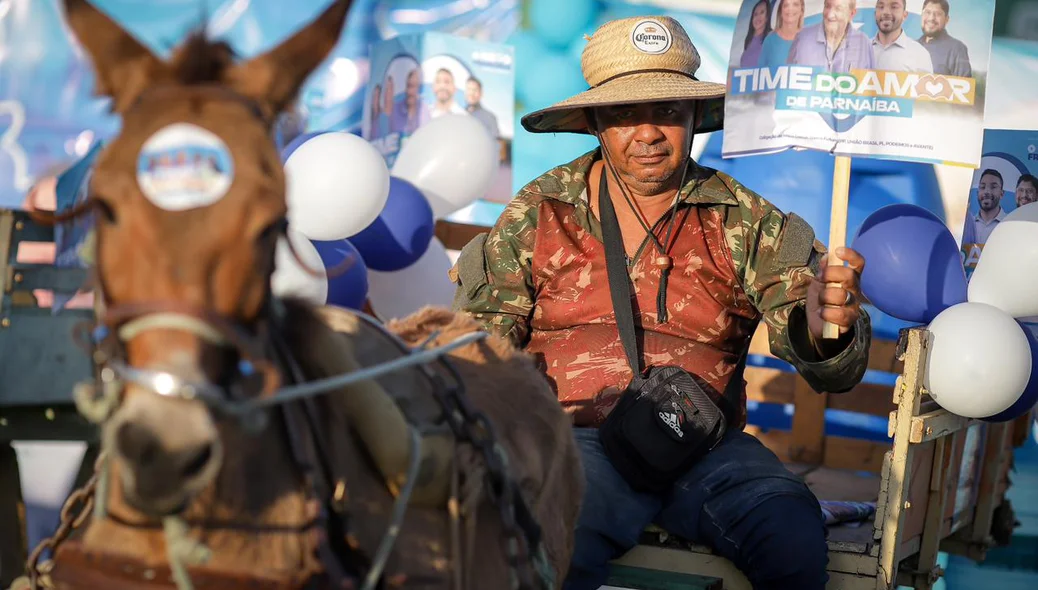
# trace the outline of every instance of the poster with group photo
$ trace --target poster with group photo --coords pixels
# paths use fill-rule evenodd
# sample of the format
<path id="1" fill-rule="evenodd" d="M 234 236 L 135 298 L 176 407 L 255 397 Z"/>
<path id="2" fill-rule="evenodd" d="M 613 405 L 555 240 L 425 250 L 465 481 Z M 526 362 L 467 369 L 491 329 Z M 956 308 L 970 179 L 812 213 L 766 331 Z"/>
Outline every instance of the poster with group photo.
<path id="1" fill-rule="evenodd" d="M 985 132 L 980 166 L 973 175 L 961 243 L 961 254 L 967 277 L 971 277 L 989 236 L 995 228 L 1006 216 L 1017 208 L 1038 201 L 1038 131 L 1027 131 L 990 129 Z"/>
<path id="2" fill-rule="evenodd" d="M 506 204 L 511 198 L 511 146 L 514 136 L 515 92 L 514 49 L 510 46 L 435 32 L 399 36 L 371 45 L 371 82 L 366 92 L 361 133 L 385 158 L 390 168 L 409 137 L 429 121 L 446 114 L 465 114 L 476 118 L 498 145 L 499 167 L 493 183 L 484 199 Z"/>
<path id="3" fill-rule="evenodd" d="M 792 148 L 809 148 L 847 156 L 863 156 L 975 167 L 979 164 L 982 141 L 985 87 L 991 51 L 994 0 L 744 0 L 736 24 L 728 70 L 723 157 L 734 157 L 777 152 Z"/>

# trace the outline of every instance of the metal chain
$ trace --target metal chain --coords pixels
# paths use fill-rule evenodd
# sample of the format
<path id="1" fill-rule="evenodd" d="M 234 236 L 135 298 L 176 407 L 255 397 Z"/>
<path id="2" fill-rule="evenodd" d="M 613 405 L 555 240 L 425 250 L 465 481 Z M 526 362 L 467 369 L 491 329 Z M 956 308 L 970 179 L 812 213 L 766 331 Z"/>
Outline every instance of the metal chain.
<path id="1" fill-rule="evenodd" d="M 510 567 L 512 590 L 543 590 L 544 584 L 535 582 L 531 575 L 532 571 L 539 571 L 530 562 L 534 549 L 517 524 L 515 510 L 514 486 L 508 472 L 507 456 L 503 448 L 498 444 L 493 427 L 487 416 L 472 406 L 462 391 L 460 375 L 445 358 L 443 364 L 452 373 L 456 387 L 449 386 L 437 377 L 440 386 L 433 389 L 438 400 L 443 407 L 445 418 L 459 440 L 470 442 L 481 454 L 486 464 L 485 471 L 489 497 L 493 505 L 499 509 L 504 530 L 503 537 L 507 559 Z"/>
<path id="2" fill-rule="evenodd" d="M 36 547 L 27 559 L 26 566 L 30 590 L 39 590 L 50 587 L 48 577 L 53 568 L 53 558 L 58 548 L 69 536 L 72 532 L 83 526 L 92 512 L 97 485 L 102 471 L 105 453 L 101 452 L 95 461 L 93 474 L 83 486 L 73 491 L 64 503 L 60 512 L 60 523 L 53 535 L 42 540 Z M 51 560 L 40 563 L 43 552 L 51 549 Z"/>

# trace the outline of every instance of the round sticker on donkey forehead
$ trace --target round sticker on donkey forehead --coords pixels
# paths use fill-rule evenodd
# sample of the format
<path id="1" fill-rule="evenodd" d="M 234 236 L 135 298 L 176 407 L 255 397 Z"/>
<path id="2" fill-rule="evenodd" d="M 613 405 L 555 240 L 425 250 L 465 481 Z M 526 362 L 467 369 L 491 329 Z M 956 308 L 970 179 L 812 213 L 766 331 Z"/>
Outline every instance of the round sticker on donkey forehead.
<path id="1" fill-rule="evenodd" d="M 220 200 L 228 191 L 233 181 L 233 161 L 228 147 L 217 135 L 201 127 L 186 123 L 176 123 L 162 128 L 150 137 L 143 145 L 138 157 L 137 172 L 138 183 L 146 198 L 159 208 L 169 211 L 178 211 L 208 206 Z"/>
<path id="2" fill-rule="evenodd" d="M 661 54 L 666 52 L 671 47 L 672 41 L 672 35 L 668 28 L 658 21 L 653 19 L 646 19 L 637 23 L 632 30 L 631 35 L 631 42 L 635 48 L 644 53 L 653 54 Z"/>

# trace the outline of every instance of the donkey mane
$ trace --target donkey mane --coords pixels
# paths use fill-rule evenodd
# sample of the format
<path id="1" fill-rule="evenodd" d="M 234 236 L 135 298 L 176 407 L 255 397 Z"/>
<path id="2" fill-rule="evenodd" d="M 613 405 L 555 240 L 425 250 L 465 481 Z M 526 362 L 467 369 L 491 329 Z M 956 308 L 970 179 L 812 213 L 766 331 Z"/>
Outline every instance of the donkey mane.
<path id="1" fill-rule="evenodd" d="M 228 43 L 221 41 L 213 41 L 208 39 L 204 30 L 199 29 L 190 33 L 186 39 L 175 51 L 170 65 L 173 79 L 182 85 L 200 85 L 221 82 L 227 70 L 234 65 L 237 55 Z"/>

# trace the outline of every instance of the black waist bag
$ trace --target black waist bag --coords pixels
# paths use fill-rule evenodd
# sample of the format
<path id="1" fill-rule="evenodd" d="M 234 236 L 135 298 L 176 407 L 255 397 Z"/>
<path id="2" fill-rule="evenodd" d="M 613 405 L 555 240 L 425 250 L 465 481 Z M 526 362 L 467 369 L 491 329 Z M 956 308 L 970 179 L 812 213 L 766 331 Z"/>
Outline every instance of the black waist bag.
<path id="1" fill-rule="evenodd" d="M 646 378 L 636 378 L 599 429 L 599 437 L 606 454 L 615 468 L 634 490 L 646 492 L 661 492 L 667 489 L 702 457 L 719 443 L 727 429 L 727 420 L 724 413 L 692 375 L 677 366 L 653 367 Z"/>
<path id="2" fill-rule="evenodd" d="M 728 395 L 742 386 L 742 372 L 746 359 L 745 350 L 723 396 L 717 395 L 727 412 L 717 405 L 706 390 L 717 393 L 710 385 L 677 366 L 650 367 L 643 377 L 638 353 L 629 279 L 625 266 L 619 226 L 609 194 L 603 166 L 599 198 L 606 255 L 607 276 L 620 340 L 635 378 L 598 431 L 605 453 L 615 468 L 634 490 L 648 492 L 660 492 L 666 490 L 722 439 L 734 414 Z"/>

